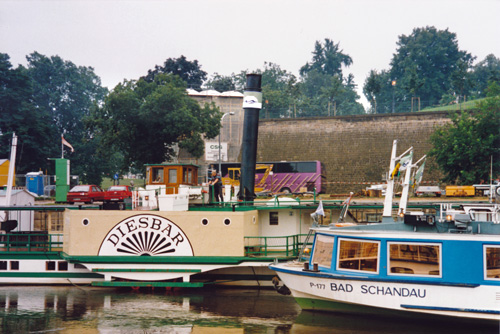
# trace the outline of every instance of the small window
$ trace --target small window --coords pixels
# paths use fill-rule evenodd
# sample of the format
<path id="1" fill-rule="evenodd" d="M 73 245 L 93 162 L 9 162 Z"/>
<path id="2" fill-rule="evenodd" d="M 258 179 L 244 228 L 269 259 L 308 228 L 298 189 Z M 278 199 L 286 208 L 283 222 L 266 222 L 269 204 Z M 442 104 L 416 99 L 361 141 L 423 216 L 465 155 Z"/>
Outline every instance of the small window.
<path id="1" fill-rule="evenodd" d="M 279 213 L 277 212 L 269 212 L 269 219 L 270 225 L 278 225 L 279 221 Z"/>
<path id="2" fill-rule="evenodd" d="M 341 239 L 340 238 L 338 256 L 338 269 L 342 269 L 359 271 L 378 272 L 379 242 L 359 240 Z"/>
<path id="3" fill-rule="evenodd" d="M 316 239 L 312 261 L 312 263 L 316 263 L 321 266 L 329 268 L 331 267 L 331 263 L 334 243 L 334 237 L 318 234 Z"/>
<path id="4" fill-rule="evenodd" d="M 0 270 L 7 270 L 7 261 L 0 261 Z"/>
<path id="5" fill-rule="evenodd" d="M 440 245 L 436 244 L 399 243 L 389 243 L 389 274 L 428 276 L 440 276 L 441 271 L 440 266 Z"/>
<path id="6" fill-rule="evenodd" d="M 176 184 L 177 182 L 177 169 L 169 169 L 168 172 L 168 183 L 172 184 Z"/>
<path id="7" fill-rule="evenodd" d="M 231 220 L 229 218 L 225 218 L 227 219 L 224 219 L 224 224 L 225 226 L 229 226 L 231 224 Z"/>
<path id="8" fill-rule="evenodd" d="M 68 263 L 65 261 L 59 261 L 58 264 L 58 271 L 67 271 L 68 269 Z"/>
<path id="9" fill-rule="evenodd" d="M 486 279 L 493 279 L 500 280 L 500 246 L 485 246 L 485 253 Z"/>
<path id="10" fill-rule="evenodd" d="M 209 224 L 209 220 L 205 218 L 203 218 L 201 222 L 203 226 L 207 226 Z"/>
<path id="11" fill-rule="evenodd" d="M 19 270 L 19 261 L 10 261 L 10 269 L 13 270 Z"/>
<path id="12" fill-rule="evenodd" d="M 152 182 L 155 183 L 162 183 L 164 182 L 163 173 L 164 175 L 163 167 L 159 167 L 161 168 L 153 168 L 152 171 Z"/>
<path id="13" fill-rule="evenodd" d="M 56 265 L 55 261 L 46 261 L 46 271 L 55 271 L 56 269 Z"/>
<path id="14" fill-rule="evenodd" d="M 74 266 L 75 269 L 87 269 L 85 266 L 79 263 L 75 263 Z"/>

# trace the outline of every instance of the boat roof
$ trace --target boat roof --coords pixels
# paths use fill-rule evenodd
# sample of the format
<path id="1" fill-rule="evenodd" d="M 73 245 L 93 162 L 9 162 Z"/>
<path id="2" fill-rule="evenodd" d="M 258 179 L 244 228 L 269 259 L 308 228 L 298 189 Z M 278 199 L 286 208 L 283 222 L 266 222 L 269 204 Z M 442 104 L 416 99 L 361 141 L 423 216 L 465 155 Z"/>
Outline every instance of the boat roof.
<path id="1" fill-rule="evenodd" d="M 30 192 L 25 190 L 26 189 L 12 189 L 12 193 L 11 194 L 13 195 L 24 192 L 34 197 L 36 197 L 37 196 Z M 0 197 L 5 197 L 7 192 L 6 189 L 0 189 Z"/>
<path id="2" fill-rule="evenodd" d="M 191 166 L 199 168 L 201 166 L 190 163 L 160 163 L 158 164 L 145 164 L 145 166 Z"/>

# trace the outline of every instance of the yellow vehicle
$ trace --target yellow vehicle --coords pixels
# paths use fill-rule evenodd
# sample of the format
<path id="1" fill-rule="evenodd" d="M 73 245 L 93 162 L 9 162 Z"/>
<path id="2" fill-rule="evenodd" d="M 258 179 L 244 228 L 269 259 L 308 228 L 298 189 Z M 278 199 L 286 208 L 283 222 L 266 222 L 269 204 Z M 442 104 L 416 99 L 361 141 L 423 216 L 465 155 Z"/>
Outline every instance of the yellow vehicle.
<path id="1" fill-rule="evenodd" d="M 465 197 L 469 196 L 471 197 L 475 196 L 475 187 L 473 186 L 446 186 L 446 196 L 449 197 Z"/>
<path id="2" fill-rule="evenodd" d="M 272 163 L 271 165 L 258 164 L 256 165 L 255 186 L 254 190 L 256 193 L 266 190 L 266 181 L 273 167 Z M 238 186 L 240 185 L 241 167 L 235 168 L 228 168 L 228 177 L 223 177 L 221 182 L 225 185 Z M 263 173 L 262 177 L 259 176 Z"/>

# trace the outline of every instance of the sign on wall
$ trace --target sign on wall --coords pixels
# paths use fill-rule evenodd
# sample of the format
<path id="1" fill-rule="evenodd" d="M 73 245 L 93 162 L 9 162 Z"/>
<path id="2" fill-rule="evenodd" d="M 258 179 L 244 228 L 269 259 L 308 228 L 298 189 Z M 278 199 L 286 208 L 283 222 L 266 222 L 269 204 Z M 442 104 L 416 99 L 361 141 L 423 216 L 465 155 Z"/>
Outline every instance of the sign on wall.
<path id="1" fill-rule="evenodd" d="M 205 142 L 205 160 L 208 161 L 219 161 L 219 143 L 217 142 Z M 228 146 L 227 142 L 221 142 L 220 151 L 221 162 L 222 161 L 228 161 Z"/>
<path id="2" fill-rule="evenodd" d="M 113 227 L 108 233 L 103 241 L 99 250 L 99 255 L 117 256 L 192 256 L 194 255 L 191 243 L 180 227 L 168 219 L 160 216 L 148 214 L 141 214 L 126 218 Z"/>

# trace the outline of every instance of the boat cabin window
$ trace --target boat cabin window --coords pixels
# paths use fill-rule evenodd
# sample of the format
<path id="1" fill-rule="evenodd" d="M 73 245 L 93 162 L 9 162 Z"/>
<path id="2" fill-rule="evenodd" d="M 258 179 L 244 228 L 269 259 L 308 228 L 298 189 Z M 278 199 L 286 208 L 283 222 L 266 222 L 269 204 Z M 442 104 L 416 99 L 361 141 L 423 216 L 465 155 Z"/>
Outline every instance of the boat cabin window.
<path id="1" fill-rule="evenodd" d="M 19 261 L 10 261 L 10 269 L 13 270 L 19 270 Z"/>
<path id="2" fill-rule="evenodd" d="M 272 225 L 278 225 L 279 223 L 279 212 L 269 212 L 269 224 Z"/>
<path id="3" fill-rule="evenodd" d="M 192 184 L 193 182 L 193 170 L 190 168 L 183 167 L 183 183 Z"/>
<path id="4" fill-rule="evenodd" d="M 163 183 L 164 181 L 164 172 L 163 167 L 156 167 L 158 168 L 153 167 L 152 170 L 152 182 L 155 183 Z"/>
<path id="5" fill-rule="evenodd" d="M 391 243 L 389 245 L 389 249 L 388 274 L 427 276 L 441 276 L 441 249 L 440 251 L 441 246 L 438 244 L 398 243 Z"/>
<path id="6" fill-rule="evenodd" d="M 485 255 L 486 277 L 488 279 L 500 279 L 500 246 L 485 246 Z"/>
<path id="7" fill-rule="evenodd" d="M 177 183 L 177 169 L 169 169 L 168 174 L 168 183 L 172 184 L 173 183 Z"/>
<path id="8" fill-rule="evenodd" d="M 379 242 L 361 240 L 341 239 L 339 240 L 338 261 L 338 269 L 342 269 L 359 271 L 378 272 Z"/>
<path id="9" fill-rule="evenodd" d="M 312 259 L 312 263 L 316 263 L 321 266 L 331 268 L 331 263 L 333 251 L 334 241 L 334 237 L 318 234 L 314 245 L 314 251 Z"/>

